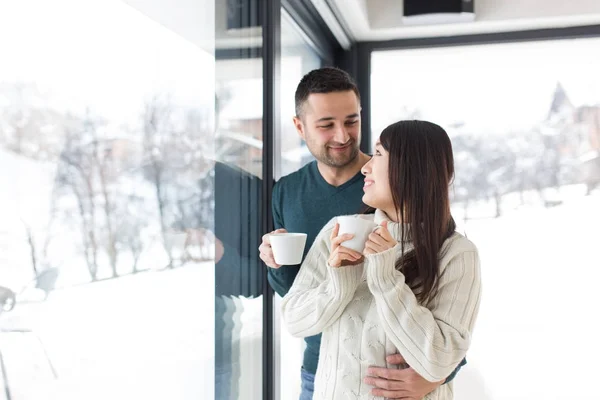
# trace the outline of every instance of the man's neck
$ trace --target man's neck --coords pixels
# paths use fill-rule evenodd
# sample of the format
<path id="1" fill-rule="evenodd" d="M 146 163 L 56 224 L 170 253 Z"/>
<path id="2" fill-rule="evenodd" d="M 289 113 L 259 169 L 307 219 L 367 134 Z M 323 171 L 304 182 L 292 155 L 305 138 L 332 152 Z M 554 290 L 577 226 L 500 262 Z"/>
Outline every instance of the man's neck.
<path id="1" fill-rule="evenodd" d="M 317 166 L 320 173 L 327 183 L 336 187 L 340 186 L 347 182 L 354 177 L 369 160 L 369 156 L 361 152 L 360 152 L 353 162 L 343 167 L 335 167 L 329 166 L 321 162 L 317 161 Z"/>

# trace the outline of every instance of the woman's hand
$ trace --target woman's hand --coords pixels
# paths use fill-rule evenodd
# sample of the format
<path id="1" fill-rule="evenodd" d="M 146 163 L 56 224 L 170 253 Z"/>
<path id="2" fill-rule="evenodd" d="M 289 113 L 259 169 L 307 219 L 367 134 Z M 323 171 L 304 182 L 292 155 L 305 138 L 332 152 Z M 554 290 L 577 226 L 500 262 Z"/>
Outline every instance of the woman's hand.
<path id="1" fill-rule="evenodd" d="M 383 221 L 380 227 L 375 231 L 370 234 L 367 241 L 365 245 L 364 255 L 368 255 L 380 253 L 390 249 L 394 247 L 398 243 L 392 236 L 389 231 L 387 227 L 388 221 Z"/>
<path id="2" fill-rule="evenodd" d="M 338 237 L 339 229 L 339 224 L 336 223 L 330 237 L 331 241 L 331 252 L 328 261 L 329 266 L 336 268 L 343 266 L 355 265 L 360 264 L 363 260 L 363 255 L 357 251 L 341 246 L 342 242 L 352 239 L 354 235 L 350 234 L 344 234 Z"/>

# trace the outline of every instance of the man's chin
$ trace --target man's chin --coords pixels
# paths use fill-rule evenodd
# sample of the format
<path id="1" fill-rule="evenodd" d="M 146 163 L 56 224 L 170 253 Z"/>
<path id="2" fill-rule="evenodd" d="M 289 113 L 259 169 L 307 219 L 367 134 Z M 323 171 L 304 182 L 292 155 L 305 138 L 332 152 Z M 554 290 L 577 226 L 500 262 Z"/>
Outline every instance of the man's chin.
<path id="1" fill-rule="evenodd" d="M 332 167 L 338 168 L 342 168 L 347 166 L 351 164 L 353 160 L 347 158 L 343 159 L 333 159 L 335 158 L 328 157 L 326 164 Z"/>
<path id="2" fill-rule="evenodd" d="M 358 156 L 358 152 L 354 153 L 354 152 L 343 154 L 332 154 L 330 151 L 327 158 L 327 164 L 333 167 L 337 167 L 339 168 L 347 166 L 356 160 L 357 156 Z"/>

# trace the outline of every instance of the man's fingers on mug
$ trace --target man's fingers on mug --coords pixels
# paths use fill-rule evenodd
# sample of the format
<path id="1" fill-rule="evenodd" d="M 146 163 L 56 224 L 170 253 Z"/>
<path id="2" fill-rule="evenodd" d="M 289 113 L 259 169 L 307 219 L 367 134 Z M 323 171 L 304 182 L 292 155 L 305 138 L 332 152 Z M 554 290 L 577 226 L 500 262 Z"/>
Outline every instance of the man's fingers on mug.
<path id="1" fill-rule="evenodd" d="M 263 242 L 259 247 L 259 251 L 262 257 L 263 253 L 265 255 L 272 254 L 272 250 L 270 244 L 268 243 Z"/>
<path id="2" fill-rule="evenodd" d="M 279 233 L 285 233 L 288 231 L 285 229 L 281 228 L 266 234 L 262 236 L 262 239 L 263 243 L 266 243 L 270 245 L 270 239 L 269 235 Z"/>
<path id="3" fill-rule="evenodd" d="M 273 257 L 272 256 L 270 257 L 263 254 L 262 253 L 260 257 L 266 265 L 271 268 L 275 268 L 276 269 L 280 267 L 280 265 L 276 264 Z"/>

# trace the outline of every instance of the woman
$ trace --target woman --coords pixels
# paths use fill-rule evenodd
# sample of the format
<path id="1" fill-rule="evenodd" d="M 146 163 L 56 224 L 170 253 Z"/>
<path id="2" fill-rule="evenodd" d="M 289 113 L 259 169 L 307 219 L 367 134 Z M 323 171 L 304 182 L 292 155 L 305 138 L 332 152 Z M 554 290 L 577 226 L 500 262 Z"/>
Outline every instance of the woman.
<path id="1" fill-rule="evenodd" d="M 363 202 L 375 211 L 369 215 L 379 227 L 370 235 L 362 253 L 344 247 L 343 243 L 353 235 L 338 235 L 339 225 L 333 220 L 324 227 L 311 248 L 290 291 L 283 300 L 283 317 L 292 335 L 303 337 L 323 333 L 320 358 L 315 383 L 315 400 L 348 399 L 372 399 L 371 387 L 365 383 L 367 368 L 373 366 L 395 368 L 386 363 L 386 356 L 399 353 L 414 370 L 431 382 L 443 381 L 466 355 L 480 302 L 480 275 L 477 249 L 469 240 L 455 232 L 455 224 L 450 213 L 449 188 L 454 172 L 452 148 L 449 137 L 441 127 L 425 121 L 401 121 L 387 127 L 382 133 L 373 157 L 362 169 L 365 179 Z M 453 399 L 452 383 L 437 387 L 426 399 Z"/>

